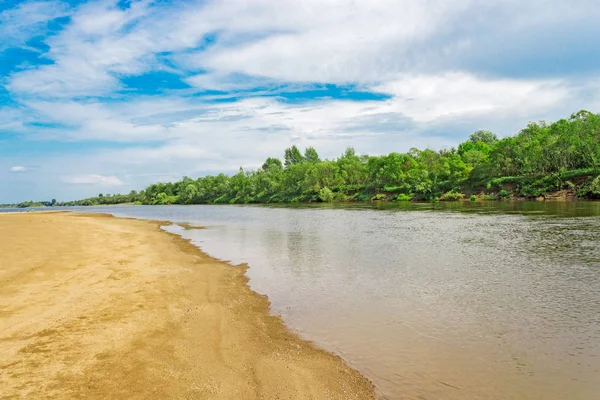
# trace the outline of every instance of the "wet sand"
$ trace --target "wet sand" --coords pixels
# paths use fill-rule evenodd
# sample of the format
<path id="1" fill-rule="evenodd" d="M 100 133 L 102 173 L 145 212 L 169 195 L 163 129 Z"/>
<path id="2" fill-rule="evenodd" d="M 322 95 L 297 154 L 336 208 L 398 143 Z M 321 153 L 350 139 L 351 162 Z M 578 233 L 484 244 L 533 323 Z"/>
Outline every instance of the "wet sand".
<path id="1" fill-rule="evenodd" d="M 278 317 L 270 316 L 268 299 L 249 290 L 243 269 L 209 257 L 183 239 L 160 230 L 158 223 L 101 216 L 59 213 L 0 214 L 0 398 L 213 399 L 373 399 L 374 393 L 371 383 L 336 356 L 317 348 L 288 331 Z"/>

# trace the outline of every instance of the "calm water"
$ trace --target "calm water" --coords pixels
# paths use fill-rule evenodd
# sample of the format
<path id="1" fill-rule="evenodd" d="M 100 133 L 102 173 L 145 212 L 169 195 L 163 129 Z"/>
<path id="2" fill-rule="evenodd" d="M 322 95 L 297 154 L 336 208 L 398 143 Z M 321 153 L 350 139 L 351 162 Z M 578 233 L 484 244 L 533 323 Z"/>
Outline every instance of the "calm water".
<path id="1" fill-rule="evenodd" d="M 316 207 L 195 206 L 101 208 L 96 210 L 124 216 L 201 224 L 209 229 L 185 231 L 176 226 L 165 228 L 189 238 L 209 254 L 234 263 L 248 263 L 251 288 L 270 297 L 273 312 L 282 315 L 289 327 L 317 344 L 337 353 L 375 382 L 381 399 L 487 399 L 592 400 L 600 397 L 600 203 L 491 203 L 475 205 L 431 205 Z"/>

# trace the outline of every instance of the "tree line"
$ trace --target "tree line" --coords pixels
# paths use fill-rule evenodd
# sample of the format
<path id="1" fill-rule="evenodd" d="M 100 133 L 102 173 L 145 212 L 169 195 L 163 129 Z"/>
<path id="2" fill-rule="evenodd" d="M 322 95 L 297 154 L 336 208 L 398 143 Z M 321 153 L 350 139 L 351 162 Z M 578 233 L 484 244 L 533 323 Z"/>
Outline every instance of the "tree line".
<path id="1" fill-rule="evenodd" d="M 47 207 L 59 205 L 55 198 L 50 201 L 26 201 L 18 203 L 12 204 L 0 204 L 0 208 L 24 208 Z"/>
<path id="2" fill-rule="evenodd" d="M 302 152 L 296 145 L 284 150 L 283 159 L 269 157 L 259 169 L 245 171 L 242 167 L 235 175 L 223 174 L 194 178 L 186 177 L 176 182 L 156 183 L 139 192 L 133 191 L 128 194 L 104 195 L 77 201 L 61 203 L 57 205 L 94 205 L 132 203 L 143 204 L 180 204 L 366 201 L 376 200 L 399 201 L 415 200 L 420 201 L 457 200 L 465 197 L 491 199 L 517 197 L 534 198 L 562 190 L 574 196 L 589 198 L 600 198 L 600 115 L 583 110 L 555 122 L 532 122 L 515 135 L 499 139 L 494 133 L 487 131 L 476 131 L 456 147 L 438 150 L 414 148 L 405 153 L 394 152 L 379 156 L 358 155 L 352 147 L 335 159 L 321 159 L 316 149 L 308 147 Z"/>

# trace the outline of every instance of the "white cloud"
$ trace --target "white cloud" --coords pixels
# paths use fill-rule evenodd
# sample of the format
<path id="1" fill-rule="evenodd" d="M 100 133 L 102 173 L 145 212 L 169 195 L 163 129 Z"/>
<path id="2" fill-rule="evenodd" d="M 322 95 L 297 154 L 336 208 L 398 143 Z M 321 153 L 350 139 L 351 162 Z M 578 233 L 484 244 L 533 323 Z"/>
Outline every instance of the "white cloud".
<path id="1" fill-rule="evenodd" d="M 15 73 L 7 84 L 11 91 L 21 94 L 47 97 L 102 96 L 121 88 L 119 76 L 139 74 L 154 69 L 170 69 L 156 58 L 159 53 L 174 52 L 173 58 L 186 68 L 212 70 L 212 74 L 200 75 L 187 79 L 191 84 L 206 89 L 230 90 L 247 84 L 238 78 L 232 79 L 232 73 L 292 82 L 380 82 L 404 69 L 403 53 L 414 41 L 423 39 L 437 30 L 440 22 L 463 9 L 469 0 L 415 2 L 410 0 L 348 3 L 343 1 L 323 2 L 314 1 L 300 2 L 285 0 L 275 5 L 271 1 L 187 3 L 180 8 L 163 6 L 149 7 L 146 1 L 133 3 L 131 8 L 122 10 L 107 2 L 84 4 L 71 16 L 73 22 L 56 36 L 46 39 L 51 51 L 44 55 L 55 63 Z M 201 43 L 206 35 L 217 32 L 218 41 L 206 51 L 187 51 Z M 243 16 L 232 20 L 231 15 Z"/>
<path id="2" fill-rule="evenodd" d="M 460 116 L 467 114 L 483 114 L 502 113 L 506 115 L 526 115 L 534 110 L 543 110 L 554 106 L 565 100 L 569 95 L 569 88 L 561 80 L 549 80 L 483 79 L 467 73 L 451 72 L 438 75 L 410 75 L 372 87 L 371 90 L 387 93 L 394 96 L 393 100 L 388 102 L 390 111 L 400 112 L 419 122 L 431 121 L 441 117 Z"/>
<path id="3" fill-rule="evenodd" d="M 374 2 L 316 1 L 280 1 L 275 7 L 272 2 L 260 1 L 249 3 L 238 3 L 232 8 L 230 3 L 212 3 L 208 10 L 209 16 L 217 15 L 215 30 L 222 33 L 223 41 L 203 52 L 181 59 L 190 67 L 200 67 L 228 73 L 241 73 L 292 82 L 322 82 L 337 83 L 360 82 L 379 82 L 403 70 L 406 66 L 403 59 L 408 49 L 416 41 L 423 40 L 438 30 L 442 21 L 451 19 L 469 4 L 469 0 L 445 1 L 430 0 L 417 2 L 406 0 L 391 0 Z M 244 15 L 244 18 L 227 20 L 223 15 Z"/>
<path id="4" fill-rule="evenodd" d="M 548 25 L 560 20 L 575 26 L 582 19 L 593 21 L 600 13 L 589 0 L 571 6 L 541 7 L 542 0 L 525 3 L 510 0 L 495 2 L 472 0 L 384 0 L 368 2 L 328 1 L 256 0 L 251 2 L 196 1 L 173 5 L 136 1 L 126 11 L 116 7 L 114 1 L 92 2 L 79 7 L 72 17 L 72 23 L 57 35 L 46 39 L 51 48 L 45 55 L 55 63 L 13 74 L 7 87 L 17 94 L 50 98 L 63 97 L 107 96 L 122 88 L 120 77 L 140 74 L 154 70 L 174 70 L 160 57 L 167 57 L 186 72 L 209 71 L 205 74 L 196 74 L 185 79 L 191 85 L 204 90 L 242 90 L 258 85 L 296 82 L 307 83 L 321 82 L 363 84 L 369 86 L 389 83 L 406 74 L 442 74 L 447 63 L 478 48 L 477 43 L 491 37 L 495 40 L 520 40 L 522 33 L 534 28 L 542 32 L 551 31 Z M 213 38 L 198 49 L 208 36 Z"/>
<path id="5" fill-rule="evenodd" d="M 283 147 L 296 140 L 342 140 L 359 135 L 394 134 L 409 122 L 413 134 L 418 134 L 425 124 L 453 118 L 504 116 L 526 124 L 530 116 L 547 113 L 546 118 L 559 117 L 562 104 L 566 103 L 575 108 L 585 103 L 580 88 L 559 80 L 484 79 L 471 74 L 454 72 L 440 75 L 408 75 L 367 89 L 392 95 L 388 100 L 359 101 L 324 99 L 300 103 L 288 103 L 273 97 L 251 97 L 232 102 L 207 103 L 199 99 L 164 96 L 159 99 L 150 97 L 122 102 L 29 101 L 25 104 L 43 120 L 62 127 L 46 129 L 35 127 L 36 134 L 75 140 L 99 140 L 117 142 L 164 142 L 173 148 L 186 149 L 186 145 L 200 145 L 205 157 L 212 152 L 219 154 L 234 154 L 258 139 L 268 147 L 275 145 Z"/>
<path id="6" fill-rule="evenodd" d="M 517 45 L 528 38 L 544 37 L 556 25 L 577 33 L 580 25 L 595 24 L 600 11 L 593 0 L 583 0 L 573 4 L 543 1 L 415 0 L 346 1 L 291 0 L 151 2 L 134 0 L 126 10 L 116 6 L 116 0 L 85 3 L 70 11 L 57 2 L 27 2 L 0 15 L 1 47 L 21 45 L 54 17 L 69 14 L 71 21 L 63 30 L 45 38 L 50 50 L 41 56 L 49 62 L 12 73 L 1 80 L 16 104 L 0 108 L 0 134 L 17 134 L 31 146 L 39 145 L 36 140 L 100 142 L 88 153 L 67 152 L 44 157 L 44 180 L 62 178 L 66 190 L 95 190 L 93 185 L 139 185 L 212 171 L 234 171 L 238 166 L 258 167 L 267 156 L 280 155 L 288 145 L 314 146 L 326 157 L 338 156 L 347 145 L 355 146 L 358 152 L 380 153 L 430 146 L 436 148 L 457 144 L 459 129 L 465 138 L 472 129 L 488 128 L 504 136 L 533 119 L 555 119 L 583 107 L 596 111 L 600 104 L 598 85 L 588 76 L 578 79 L 568 73 L 543 76 L 510 74 L 469 69 L 468 61 L 484 46 L 492 50 L 505 43 Z M 297 102 L 276 97 L 282 92 L 312 90 L 320 83 L 349 84 L 358 90 L 389 94 L 385 100 L 356 101 L 327 98 Z M 185 90 L 169 90 L 160 96 L 143 95 L 126 89 L 122 79 L 155 71 L 169 71 L 193 87 Z M 230 91 L 230 95 L 198 96 L 198 91 Z M 37 165 L 39 160 L 13 159 L 3 167 L 28 162 Z M 69 175 L 76 165 L 78 175 Z"/>
<path id="7" fill-rule="evenodd" d="M 122 30 L 128 24 L 133 23 L 147 12 L 146 2 L 133 2 L 131 8 L 122 11 L 109 2 L 93 2 L 83 5 L 71 17 L 73 22 L 57 35 L 46 39 L 50 49 L 46 56 L 55 62 L 13 74 L 7 86 L 11 91 L 24 95 L 33 95 L 45 97 L 64 97 L 105 95 L 121 86 L 116 74 L 135 74 L 145 71 L 148 67 L 147 63 L 153 59 L 150 43 L 150 32 L 124 34 Z"/>
<path id="8" fill-rule="evenodd" d="M 87 174 L 85 175 L 79 175 L 67 176 L 63 177 L 63 181 L 67 183 L 74 184 L 94 185 L 109 186 L 121 186 L 125 184 L 118 178 L 114 176 L 106 176 L 95 174 Z"/>
<path id="9" fill-rule="evenodd" d="M 291 82 L 361 83 L 370 84 L 392 80 L 399 74 L 414 73 L 440 73 L 459 58 L 471 58 L 473 52 L 508 44 L 530 43 L 522 51 L 541 55 L 545 50 L 535 46 L 535 42 L 552 34 L 558 25 L 572 33 L 581 30 L 580 37 L 600 32 L 597 26 L 600 10 L 593 0 L 584 0 L 571 4 L 541 0 L 526 2 L 515 0 L 488 1 L 478 0 L 385 0 L 365 2 L 333 1 L 280 1 L 275 3 L 267 0 L 241 3 L 211 2 L 206 8 L 189 12 L 186 19 L 210 21 L 211 31 L 218 32 L 218 41 L 206 50 L 179 57 L 185 67 L 207 69 L 224 73 L 237 73 Z M 184 35 L 189 31 L 182 27 L 172 33 Z M 228 18 L 232 14 L 240 18 Z"/>
<path id="10" fill-rule="evenodd" d="M 24 46 L 26 41 L 37 34 L 43 34 L 49 21 L 68 14 L 65 5 L 59 1 L 25 1 L 14 8 L 6 10 L 0 13 L 0 36 L 2 39 L 0 42 L 0 52 L 12 46 Z"/>
<path id="11" fill-rule="evenodd" d="M 15 173 L 24 172 L 28 170 L 28 168 L 24 166 L 12 166 L 9 171 Z"/>
<path id="12" fill-rule="evenodd" d="M 226 91 L 233 91 L 246 90 L 269 87 L 278 86 L 277 82 L 269 79 L 252 77 L 241 75 L 212 72 L 214 73 L 197 74 L 184 80 L 192 86 L 205 90 Z"/>

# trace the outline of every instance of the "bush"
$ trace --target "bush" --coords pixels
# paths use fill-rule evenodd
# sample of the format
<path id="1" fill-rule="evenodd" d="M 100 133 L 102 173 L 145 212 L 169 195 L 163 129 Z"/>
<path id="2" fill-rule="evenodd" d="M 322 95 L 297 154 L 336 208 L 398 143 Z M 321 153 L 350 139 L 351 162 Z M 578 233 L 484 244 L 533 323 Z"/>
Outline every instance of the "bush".
<path id="1" fill-rule="evenodd" d="M 527 185 L 520 189 L 520 194 L 525 197 L 530 198 L 536 198 L 544 195 L 547 191 L 545 188 L 541 187 L 536 187 L 532 185 Z"/>
<path id="2" fill-rule="evenodd" d="M 372 196 L 372 194 L 368 192 L 359 192 L 350 197 L 351 200 L 365 202 L 371 200 Z"/>
<path id="3" fill-rule="evenodd" d="M 334 194 L 333 193 L 329 188 L 325 187 L 321 189 L 320 190 L 318 196 L 321 201 L 324 202 L 332 202 L 334 198 Z"/>
<path id="4" fill-rule="evenodd" d="M 473 195 L 470 196 L 470 200 L 473 202 L 477 200 L 477 196 L 473 194 Z"/>
<path id="5" fill-rule="evenodd" d="M 362 190 L 367 189 L 367 185 L 338 185 L 340 186 L 335 186 L 331 188 L 333 192 L 344 192 L 348 194 L 354 193 L 359 191 Z"/>
<path id="6" fill-rule="evenodd" d="M 584 168 L 586 169 L 581 169 L 566 171 L 561 174 L 561 178 L 566 180 L 569 179 L 580 177 L 593 175 L 594 173 L 594 169 L 592 168 Z"/>
<path id="7" fill-rule="evenodd" d="M 333 200 L 336 201 L 344 202 L 348 200 L 348 196 L 346 194 L 339 192 L 335 193 L 334 192 L 334 196 Z"/>
<path id="8" fill-rule="evenodd" d="M 409 194 L 399 194 L 396 199 L 398 201 L 411 201 L 413 198 L 413 196 Z"/>
<path id="9" fill-rule="evenodd" d="M 452 190 L 443 194 L 439 199 L 441 201 L 457 201 L 464 198 L 464 194 L 454 190 Z"/>
<path id="10" fill-rule="evenodd" d="M 384 192 L 389 193 L 405 193 L 409 191 L 410 189 L 410 185 L 394 186 L 389 185 L 385 185 L 383 189 Z"/>
<path id="11" fill-rule="evenodd" d="M 173 204 L 177 202 L 177 196 L 169 195 L 163 192 L 160 192 L 156 197 L 153 203 L 156 205 L 168 205 Z"/>
<path id="12" fill-rule="evenodd" d="M 600 196 L 600 175 L 599 175 L 594 178 L 589 186 L 589 191 L 594 197 Z"/>
<path id="13" fill-rule="evenodd" d="M 373 201 L 384 201 L 388 198 L 387 197 L 385 194 L 381 193 L 378 194 L 377 194 L 370 199 Z"/>

